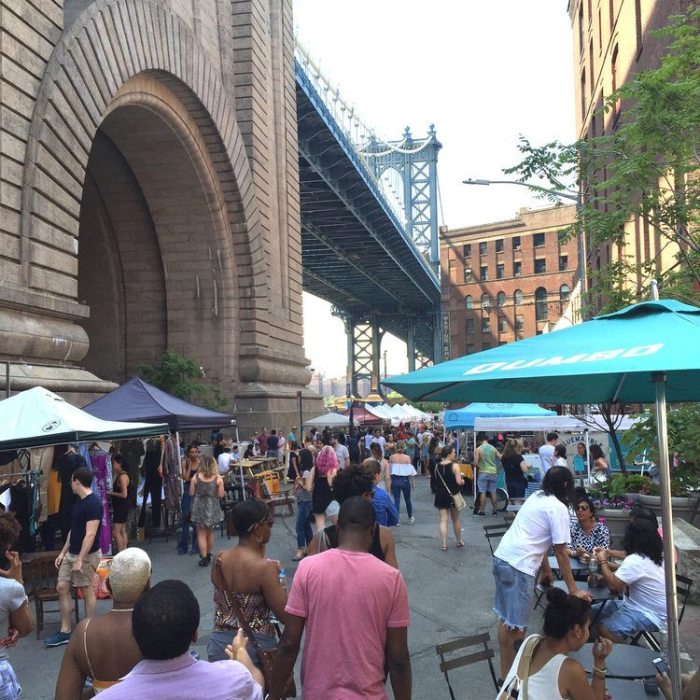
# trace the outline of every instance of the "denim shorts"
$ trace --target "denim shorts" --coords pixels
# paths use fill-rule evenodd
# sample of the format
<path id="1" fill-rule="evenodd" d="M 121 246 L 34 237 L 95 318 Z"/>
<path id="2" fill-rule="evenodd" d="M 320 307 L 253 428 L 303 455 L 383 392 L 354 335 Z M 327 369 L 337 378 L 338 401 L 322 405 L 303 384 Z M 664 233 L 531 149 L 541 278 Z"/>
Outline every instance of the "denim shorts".
<path id="1" fill-rule="evenodd" d="M 495 582 L 495 600 L 493 610 L 508 629 L 516 629 L 523 631 L 527 628 L 534 595 L 534 577 L 519 571 L 506 562 L 494 556 L 492 569 Z"/>
<path id="2" fill-rule="evenodd" d="M 614 634 L 623 638 L 632 636 L 641 631 L 658 631 L 658 626 L 640 610 L 623 600 L 612 600 L 607 602 L 597 622 L 604 624 L 607 629 Z M 591 618 L 601 606 L 600 602 L 592 607 Z"/>
<path id="3" fill-rule="evenodd" d="M 484 493 L 488 492 L 492 495 L 496 493 L 498 478 L 497 474 L 479 472 L 477 480 L 477 485 L 479 492 Z"/>
<path id="4" fill-rule="evenodd" d="M 11 665 L 7 659 L 0 659 L 0 700 L 16 700 L 21 695 L 21 689 L 14 671 Z"/>

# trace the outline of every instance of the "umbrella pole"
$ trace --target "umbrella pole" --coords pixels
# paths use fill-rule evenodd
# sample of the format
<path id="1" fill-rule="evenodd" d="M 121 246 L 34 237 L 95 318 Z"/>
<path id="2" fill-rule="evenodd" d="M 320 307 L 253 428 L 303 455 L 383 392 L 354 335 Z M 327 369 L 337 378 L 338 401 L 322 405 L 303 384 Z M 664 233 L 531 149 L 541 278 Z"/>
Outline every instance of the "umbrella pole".
<path id="1" fill-rule="evenodd" d="M 590 453 L 590 432 L 587 426 L 584 432 L 585 437 L 586 457 L 586 466 L 587 476 L 589 488 L 590 488 L 591 482 Z"/>
<path id="2" fill-rule="evenodd" d="M 246 501 L 245 482 L 244 473 L 240 458 L 240 443 L 238 427 L 236 421 L 236 442 L 239 448 L 239 473 L 241 485 L 242 500 Z M 303 430 L 303 426 L 300 425 L 300 430 L 304 431 Z"/>
<path id="3" fill-rule="evenodd" d="M 654 372 L 651 379 L 655 383 L 657 434 L 659 457 L 660 487 L 660 498 L 663 533 L 663 549 L 667 610 L 668 650 L 668 661 L 670 668 L 670 678 L 672 686 L 672 696 L 674 700 L 681 700 L 682 691 L 681 680 L 680 647 L 677 608 L 677 597 L 674 558 L 674 543 L 671 501 L 670 466 L 667 436 L 666 394 L 665 390 L 666 374 L 662 372 Z"/>

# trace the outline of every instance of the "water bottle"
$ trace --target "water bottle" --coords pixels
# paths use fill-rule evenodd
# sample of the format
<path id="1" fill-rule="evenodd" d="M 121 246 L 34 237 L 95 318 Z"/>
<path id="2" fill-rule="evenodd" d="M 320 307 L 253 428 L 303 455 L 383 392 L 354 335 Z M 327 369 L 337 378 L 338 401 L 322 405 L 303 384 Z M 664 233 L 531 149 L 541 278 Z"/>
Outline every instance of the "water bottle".
<path id="1" fill-rule="evenodd" d="M 667 659 L 668 657 L 668 630 L 667 626 L 664 622 L 659 628 L 658 638 L 659 644 L 659 654 L 662 658 Z"/>
<path id="2" fill-rule="evenodd" d="M 594 586 L 598 585 L 599 564 L 595 556 L 591 555 L 588 572 L 589 573 L 588 580 L 589 586 Z"/>
<path id="3" fill-rule="evenodd" d="M 279 573 L 279 581 L 280 585 L 287 595 L 289 592 L 289 584 L 286 569 L 282 568 Z"/>

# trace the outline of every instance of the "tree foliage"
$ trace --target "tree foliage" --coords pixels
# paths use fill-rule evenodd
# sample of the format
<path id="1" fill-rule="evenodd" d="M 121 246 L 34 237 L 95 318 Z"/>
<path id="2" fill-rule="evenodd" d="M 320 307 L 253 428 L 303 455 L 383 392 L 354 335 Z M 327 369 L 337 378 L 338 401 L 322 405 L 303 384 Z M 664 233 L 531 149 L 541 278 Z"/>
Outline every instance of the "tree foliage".
<path id="1" fill-rule="evenodd" d="M 591 297 L 602 303 L 602 311 L 614 310 L 647 296 L 651 278 L 657 278 L 663 296 L 695 301 L 700 300 L 700 100 L 700 9 L 691 8 L 685 14 L 672 17 L 668 26 L 656 33 L 668 45 L 658 67 L 636 73 L 623 86 L 605 99 L 603 109 L 615 125 L 611 132 L 572 144 L 552 142 L 538 148 L 521 136 L 519 144 L 522 161 L 503 172 L 516 175 L 520 182 L 543 181 L 556 190 L 581 191 L 581 201 L 576 224 L 567 232 L 573 237 L 579 226 L 583 227 L 590 247 L 619 246 L 620 255 L 615 262 L 602 269 L 592 271 Z M 670 246 L 675 263 L 662 270 L 656 258 L 643 263 L 625 255 L 625 224 L 637 219 L 653 239 L 655 232 L 660 238 L 662 248 Z M 557 195 L 540 192 L 534 184 L 534 194 L 557 202 Z"/>
<path id="2" fill-rule="evenodd" d="M 139 371 L 148 382 L 168 393 L 197 405 L 214 410 L 222 410 L 229 404 L 217 388 L 206 385 L 200 381 L 206 376 L 204 370 L 197 360 L 168 350 L 163 355 L 159 363 L 154 365 L 143 363 L 139 366 Z"/>

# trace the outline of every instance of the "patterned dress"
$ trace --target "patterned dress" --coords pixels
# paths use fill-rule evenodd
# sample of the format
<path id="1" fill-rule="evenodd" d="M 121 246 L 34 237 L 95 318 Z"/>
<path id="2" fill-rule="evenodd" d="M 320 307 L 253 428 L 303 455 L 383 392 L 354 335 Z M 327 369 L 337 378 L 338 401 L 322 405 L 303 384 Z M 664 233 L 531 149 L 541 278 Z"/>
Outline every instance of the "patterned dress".
<path id="1" fill-rule="evenodd" d="M 596 522 L 589 535 L 585 533 L 578 522 L 572 523 L 571 530 L 571 549 L 577 549 L 580 547 L 587 552 L 592 552 L 594 547 L 609 548 L 610 544 L 610 532 L 606 525 Z"/>
<path id="2" fill-rule="evenodd" d="M 218 493 L 218 481 L 215 477 L 212 481 L 207 482 L 197 479 L 195 487 L 195 493 L 191 513 L 192 522 L 201 527 L 212 528 L 218 525 L 223 519 L 223 514 Z"/>

